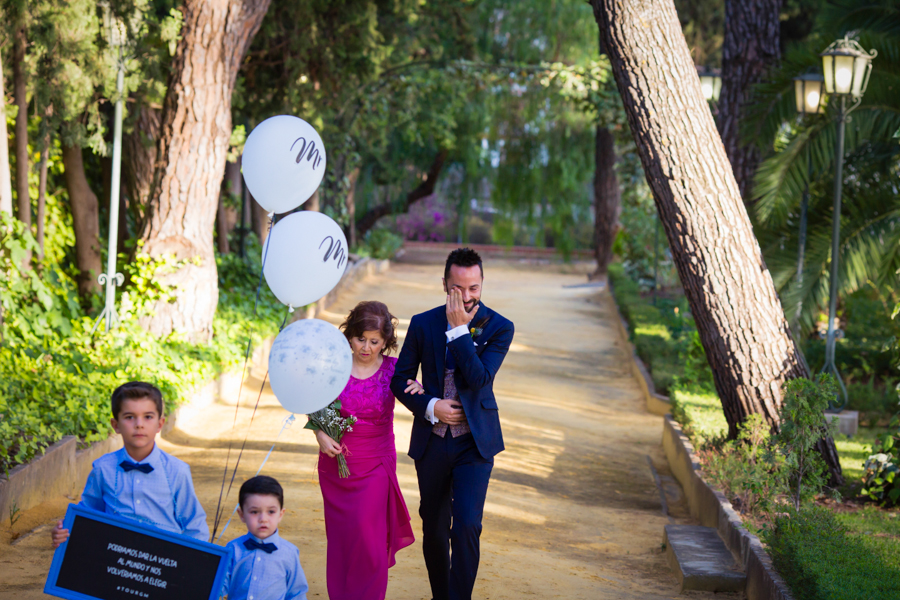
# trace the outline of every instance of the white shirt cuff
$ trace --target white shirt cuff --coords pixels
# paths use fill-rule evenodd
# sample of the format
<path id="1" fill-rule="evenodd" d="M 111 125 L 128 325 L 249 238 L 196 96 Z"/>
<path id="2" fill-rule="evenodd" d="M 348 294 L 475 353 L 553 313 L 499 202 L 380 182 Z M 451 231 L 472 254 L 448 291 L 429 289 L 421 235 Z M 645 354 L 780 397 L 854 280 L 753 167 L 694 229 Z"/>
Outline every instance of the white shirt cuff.
<path id="1" fill-rule="evenodd" d="M 447 340 L 448 343 L 453 341 L 458 338 L 469 333 L 468 325 L 463 324 L 446 332 Z"/>
<path id="2" fill-rule="evenodd" d="M 434 407 L 439 398 L 432 398 L 425 412 L 425 419 L 429 421 L 430 423 L 435 424 L 439 423 L 439 421 L 434 415 Z"/>

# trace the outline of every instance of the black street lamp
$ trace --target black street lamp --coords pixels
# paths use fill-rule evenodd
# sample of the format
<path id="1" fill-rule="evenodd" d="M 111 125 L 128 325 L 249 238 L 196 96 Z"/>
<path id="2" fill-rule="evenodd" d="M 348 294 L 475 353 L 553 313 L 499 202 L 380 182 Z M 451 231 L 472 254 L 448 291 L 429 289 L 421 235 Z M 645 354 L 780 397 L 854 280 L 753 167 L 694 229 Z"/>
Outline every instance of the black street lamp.
<path id="1" fill-rule="evenodd" d="M 714 102 L 718 101 L 721 89 L 722 82 L 720 70 L 706 67 L 697 67 L 698 75 L 700 79 L 702 92 L 706 100 Z"/>
<path id="2" fill-rule="evenodd" d="M 869 54 L 855 41 L 845 37 L 829 45 L 822 54 L 825 93 L 832 97 L 829 103 L 837 112 L 833 221 L 828 329 L 826 343 L 826 356 L 823 372 L 832 372 L 838 381 L 845 401 L 838 409 L 844 408 L 847 402 L 847 392 L 839 373 L 835 364 L 835 350 L 836 334 L 835 325 L 838 290 L 838 274 L 840 239 L 840 220 L 845 126 L 851 112 L 858 107 L 865 91 L 872 68 L 871 62 L 878 53 L 874 50 Z"/>
<path id="3" fill-rule="evenodd" d="M 824 105 L 822 101 L 824 76 L 813 73 L 807 73 L 794 78 L 796 110 L 802 119 L 811 114 L 816 114 L 824 112 Z M 795 330 L 799 331 L 799 322 L 802 310 L 802 291 L 803 273 L 805 258 L 805 249 L 807 230 L 809 191 L 809 182 L 812 170 L 812 161 L 811 152 L 808 145 L 806 149 L 808 167 L 807 180 L 801 203 L 797 276 L 798 301 L 794 318 Z"/>

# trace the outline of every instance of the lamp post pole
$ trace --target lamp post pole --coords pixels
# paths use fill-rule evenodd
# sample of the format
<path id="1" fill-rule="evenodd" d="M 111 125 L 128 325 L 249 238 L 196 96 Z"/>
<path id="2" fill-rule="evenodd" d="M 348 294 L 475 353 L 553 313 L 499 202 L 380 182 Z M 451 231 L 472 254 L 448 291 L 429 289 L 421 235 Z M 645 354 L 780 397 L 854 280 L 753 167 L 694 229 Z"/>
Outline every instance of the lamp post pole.
<path id="1" fill-rule="evenodd" d="M 812 165 L 811 150 L 807 147 L 806 152 L 807 154 L 808 166 L 807 180 L 801 201 L 801 207 L 799 233 L 798 262 L 797 267 L 797 284 L 798 298 L 795 316 L 795 329 L 799 334 L 803 300 L 802 295 L 803 277 L 803 273 L 805 265 L 805 250 L 807 231 L 809 192 L 809 178 L 811 177 Z"/>
<path id="2" fill-rule="evenodd" d="M 828 327 L 826 339 L 826 354 L 823 372 L 830 372 L 837 378 L 845 402 L 837 409 L 842 409 L 847 403 L 847 392 L 835 362 L 836 329 L 835 327 L 838 293 L 840 235 L 840 219 L 842 195 L 842 170 L 844 147 L 845 126 L 848 119 L 848 112 L 846 108 L 846 96 L 840 95 L 836 126 L 837 130 L 835 156 L 835 169 L 832 236 Z"/>
<path id="3" fill-rule="evenodd" d="M 116 271 L 116 257 L 118 232 L 121 168 L 124 77 L 125 71 L 122 32 L 119 22 L 111 20 L 110 34 L 111 44 L 117 48 L 117 98 L 114 111 L 114 127 L 109 222 L 107 268 L 106 272 L 99 275 L 98 280 L 100 284 L 105 286 L 105 306 L 93 327 L 91 333 L 97 330 L 101 322 L 105 323 L 106 332 L 109 332 L 119 324 L 119 319 L 115 306 L 115 294 L 117 286 L 121 286 L 124 281 L 124 276 Z"/>
<path id="4" fill-rule="evenodd" d="M 807 169 L 807 178 L 801 201 L 801 205 L 796 283 L 797 295 L 797 302 L 794 317 L 791 321 L 791 328 L 797 340 L 801 338 L 801 321 L 803 302 L 803 274 L 805 266 L 805 249 L 807 234 L 809 195 L 809 187 L 812 176 L 812 155 L 808 142 L 806 147 Z M 824 77 L 814 73 L 806 73 L 794 78 L 796 108 L 801 120 L 812 114 L 821 113 L 823 106 L 821 101 Z M 807 371 L 809 370 L 805 357 L 798 344 L 798 353 Z"/>
<path id="5" fill-rule="evenodd" d="M 835 357 L 837 330 L 835 325 L 838 295 L 840 236 L 840 219 L 842 188 L 842 175 L 845 129 L 850 113 L 860 104 L 872 69 L 871 62 L 878 53 L 874 50 L 869 54 L 855 41 L 847 37 L 833 42 L 822 54 L 825 92 L 834 97 L 836 114 L 835 170 L 832 238 L 828 329 L 826 339 L 826 356 L 822 372 L 831 372 L 839 383 L 844 402 L 839 406 L 830 405 L 830 409 L 841 410 L 848 402 L 847 391 L 836 365 Z M 852 103 L 848 106 L 847 99 L 852 97 Z"/>

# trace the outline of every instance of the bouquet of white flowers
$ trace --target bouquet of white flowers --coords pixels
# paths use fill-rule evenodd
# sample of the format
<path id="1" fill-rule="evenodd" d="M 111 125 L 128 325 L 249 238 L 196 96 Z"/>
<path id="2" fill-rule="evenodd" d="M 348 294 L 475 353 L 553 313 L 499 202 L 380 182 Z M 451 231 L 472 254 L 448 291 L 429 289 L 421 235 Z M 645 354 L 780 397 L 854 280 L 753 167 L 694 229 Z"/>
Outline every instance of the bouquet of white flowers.
<path id="1" fill-rule="evenodd" d="M 305 427 L 306 429 L 321 430 L 340 445 L 343 434 L 352 430 L 352 425 L 357 421 L 356 416 L 342 417 L 340 412 L 341 404 L 339 400 L 335 400 L 332 404 L 320 410 L 308 415 L 309 420 Z M 342 479 L 351 476 L 344 454 L 337 454 L 337 459 L 339 467 L 339 474 Z"/>

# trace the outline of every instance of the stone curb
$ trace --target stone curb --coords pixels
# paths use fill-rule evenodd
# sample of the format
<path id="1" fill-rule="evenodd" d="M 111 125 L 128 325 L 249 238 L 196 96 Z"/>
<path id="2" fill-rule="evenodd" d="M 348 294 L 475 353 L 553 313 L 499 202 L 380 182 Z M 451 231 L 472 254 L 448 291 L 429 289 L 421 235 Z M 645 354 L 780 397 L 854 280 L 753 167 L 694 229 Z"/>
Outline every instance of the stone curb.
<path id="1" fill-rule="evenodd" d="M 20 510 L 27 510 L 60 495 L 75 497 L 80 493 L 92 468 L 92 462 L 104 454 L 120 449 L 123 444 L 118 434 L 96 442 L 78 451 L 76 436 L 66 436 L 46 449 L 43 454 L 11 470 L 8 479 L 0 477 L 0 520 L 9 518 L 10 508 L 14 505 Z M 226 387 L 240 381 L 241 375 L 240 370 L 221 373 L 214 379 L 196 389 L 190 398 L 176 408 L 167 418 L 162 432 L 163 436 L 174 428 L 179 418 L 189 418 L 218 399 Z M 329 307 L 343 291 L 368 276 L 385 272 L 390 268 L 390 261 L 363 258 L 349 267 L 340 281 L 330 293 L 304 312 L 296 311 L 295 318 L 313 318 Z M 269 350 L 274 337 L 266 340 L 255 349 L 251 358 L 251 368 L 266 369 Z"/>
<path id="2" fill-rule="evenodd" d="M 648 412 L 655 415 L 663 416 L 671 412 L 671 403 L 668 397 L 657 393 L 652 378 L 643 362 L 637 354 L 634 346 L 631 342 L 627 324 L 620 311 L 614 297 L 612 284 L 607 278 L 612 303 L 616 311 L 617 318 L 616 323 L 620 337 L 630 352 L 633 360 L 631 362 L 632 374 L 638 383 L 645 398 Z"/>
<path id="3" fill-rule="evenodd" d="M 747 575 L 747 580 L 745 592 L 748 600 L 794 600 L 787 586 L 775 569 L 759 538 L 745 529 L 739 516 L 725 496 L 705 482 L 700 474 L 700 465 L 694 455 L 694 449 L 681 427 L 670 415 L 664 415 L 663 446 L 670 468 L 683 489 L 693 517 L 705 526 L 715 528 Z"/>

